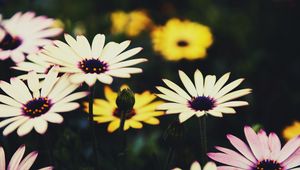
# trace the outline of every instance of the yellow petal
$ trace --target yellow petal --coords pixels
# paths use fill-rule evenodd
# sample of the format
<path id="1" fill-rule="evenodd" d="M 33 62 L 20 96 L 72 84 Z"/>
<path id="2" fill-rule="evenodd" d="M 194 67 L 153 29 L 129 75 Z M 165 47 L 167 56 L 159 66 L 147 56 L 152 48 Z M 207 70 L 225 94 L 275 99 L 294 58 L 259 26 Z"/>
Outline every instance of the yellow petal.
<path id="1" fill-rule="evenodd" d="M 152 117 L 148 119 L 143 121 L 144 122 L 148 124 L 154 125 L 158 125 L 160 123 L 159 119 L 155 118 L 156 117 Z"/>
<path id="2" fill-rule="evenodd" d="M 139 129 L 143 127 L 142 123 L 141 123 L 137 121 L 132 120 L 128 120 L 130 126 L 133 128 Z"/>
<path id="3" fill-rule="evenodd" d="M 139 108 L 149 103 L 155 99 L 156 97 L 155 95 L 150 93 L 149 91 L 145 91 L 144 93 L 140 94 L 135 94 L 135 97 L 136 101 L 134 107 L 135 108 Z"/>
<path id="4" fill-rule="evenodd" d="M 94 117 L 94 121 L 95 121 L 99 123 L 103 123 L 112 121 L 118 118 L 111 116 L 96 116 L 98 117 Z"/>
<path id="5" fill-rule="evenodd" d="M 144 107 L 138 108 L 136 106 L 136 110 L 138 110 L 140 112 L 144 112 L 155 111 L 157 107 L 163 103 L 165 102 L 160 101 L 156 101 L 154 102 L 153 102 L 147 105 L 142 106 Z"/>
<path id="6" fill-rule="evenodd" d="M 120 119 L 115 119 L 117 120 L 112 121 L 109 125 L 107 129 L 109 133 L 110 132 L 111 133 L 115 131 L 115 130 L 119 128 L 120 124 Z"/>
<path id="7" fill-rule="evenodd" d="M 110 103 L 115 103 L 117 97 L 117 93 L 112 91 L 112 90 L 109 86 L 105 86 L 104 89 L 104 93 L 106 98 L 109 102 Z"/>

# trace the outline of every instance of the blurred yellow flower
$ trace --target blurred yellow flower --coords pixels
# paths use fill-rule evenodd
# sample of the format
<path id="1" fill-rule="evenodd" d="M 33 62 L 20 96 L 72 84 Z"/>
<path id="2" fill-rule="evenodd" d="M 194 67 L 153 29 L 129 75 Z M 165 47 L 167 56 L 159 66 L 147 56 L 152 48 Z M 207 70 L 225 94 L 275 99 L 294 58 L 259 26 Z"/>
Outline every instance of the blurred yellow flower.
<path id="1" fill-rule="evenodd" d="M 127 13 L 123 11 L 117 11 L 112 13 L 110 17 L 111 19 L 112 25 L 111 32 L 114 34 L 118 34 L 123 33 L 129 36 L 133 37 L 138 35 L 143 31 L 151 27 L 152 25 L 152 21 L 146 13 L 145 11 L 140 10 L 137 10 Z"/>
<path id="2" fill-rule="evenodd" d="M 167 60 L 176 61 L 184 58 L 189 60 L 200 59 L 206 57 L 206 49 L 211 46 L 213 41 L 213 37 L 209 27 L 198 23 L 186 20 L 182 21 L 174 18 L 168 21 L 165 26 L 160 26 L 154 29 L 151 35 L 152 37 L 153 46 L 154 50 L 162 54 Z"/>
<path id="3" fill-rule="evenodd" d="M 162 101 L 154 101 L 156 98 L 156 96 L 148 91 L 146 91 L 140 94 L 135 93 L 135 103 L 132 111 L 126 115 L 126 118 L 124 126 L 124 130 L 128 130 L 131 126 L 131 128 L 139 129 L 143 127 L 142 122 L 152 125 L 157 125 L 161 122 L 155 116 L 160 116 L 164 114 L 164 112 L 158 111 L 155 110 L 157 106 L 162 104 Z M 104 94 L 106 99 L 95 99 L 93 109 L 94 107 L 94 121 L 101 123 L 105 123 L 110 122 L 107 128 L 108 132 L 113 132 L 120 127 L 120 114 L 119 116 L 116 104 L 117 92 L 112 91 L 111 87 L 105 86 L 104 89 Z M 84 109 L 88 114 L 88 103 L 84 101 Z M 121 89 L 125 87 L 126 86 L 122 86 Z"/>
<path id="4" fill-rule="evenodd" d="M 298 135 L 300 135 L 300 123 L 299 121 L 295 121 L 292 125 L 286 127 L 283 131 L 283 137 L 287 140 L 289 140 L 297 136 Z"/>
<path id="5" fill-rule="evenodd" d="M 60 28 L 64 29 L 65 25 L 63 21 L 60 19 L 55 19 L 53 22 L 52 27 L 55 28 Z"/>

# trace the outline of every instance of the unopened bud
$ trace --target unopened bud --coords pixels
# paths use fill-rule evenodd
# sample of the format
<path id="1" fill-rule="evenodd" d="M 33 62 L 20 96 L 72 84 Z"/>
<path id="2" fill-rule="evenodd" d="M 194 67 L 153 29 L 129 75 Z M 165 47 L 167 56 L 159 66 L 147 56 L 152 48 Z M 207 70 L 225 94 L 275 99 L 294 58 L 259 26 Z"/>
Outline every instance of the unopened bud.
<path id="1" fill-rule="evenodd" d="M 122 89 L 122 90 L 118 92 L 118 96 L 116 100 L 116 103 L 118 107 L 118 110 L 122 111 L 127 112 L 132 110 L 135 103 L 135 99 L 133 91 L 129 88 L 126 88 Z"/>

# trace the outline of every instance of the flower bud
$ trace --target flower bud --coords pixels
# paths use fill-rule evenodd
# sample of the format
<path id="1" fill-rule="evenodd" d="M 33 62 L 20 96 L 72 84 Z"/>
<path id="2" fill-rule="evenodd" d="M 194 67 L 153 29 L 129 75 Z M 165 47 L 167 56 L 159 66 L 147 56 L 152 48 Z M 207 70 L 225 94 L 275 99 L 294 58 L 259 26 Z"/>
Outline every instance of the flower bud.
<path id="1" fill-rule="evenodd" d="M 118 110 L 122 111 L 127 112 L 132 110 L 135 103 L 135 99 L 133 91 L 129 88 L 126 88 L 122 89 L 122 90 L 118 92 L 118 95 L 116 101 L 117 107 L 118 105 Z"/>

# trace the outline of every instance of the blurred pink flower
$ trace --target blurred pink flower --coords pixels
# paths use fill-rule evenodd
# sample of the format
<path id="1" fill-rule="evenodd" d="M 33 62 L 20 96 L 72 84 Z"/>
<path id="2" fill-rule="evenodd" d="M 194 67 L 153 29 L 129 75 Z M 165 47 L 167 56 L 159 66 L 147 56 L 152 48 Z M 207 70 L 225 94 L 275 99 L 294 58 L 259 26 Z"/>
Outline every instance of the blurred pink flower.
<path id="1" fill-rule="evenodd" d="M 38 152 L 34 151 L 30 153 L 22 160 L 23 155 L 24 157 L 25 149 L 25 145 L 23 145 L 18 148 L 18 149 L 14 154 L 11 159 L 7 167 L 7 170 L 29 170 L 35 161 L 38 155 Z M 6 168 L 5 155 L 4 150 L 0 145 L 0 168 L 1 170 L 5 170 Z M 54 168 L 51 166 L 49 166 L 44 168 L 38 169 L 41 170 L 51 170 Z"/>
<path id="2" fill-rule="evenodd" d="M 217 146 L 216 149 L 221 152 L 215 153 L 208 153 L 208 156 L 212 159 L 218 162 L 225 164 L 227 166 L 219 166 L 217 170 L 240 170 L 244 169 L 249 170 L 289 170 L 298 170 L 300 165 L 300 138 L 299 136 L 292 139 L 286 144 L 281 149 L 281 143 L 278 137 L 275 133 L 270 133 L 268 136 L 265 131 L 261 130 L 257 134 L 251 127 L 247 126 L 243 129 L 248 143 L 248 145 L 238 138 L 232 135 L 226 135 L 230 142 L 239 152 L 229 149 Z"/>
<path id="3" fill-rule="evenodd" d="M 0 60 L 4 60 L 10 58 L 17 63 L 25 60 L 27 54 L 38 52 L 39 48 L 52 42 L 53 41 L 47 38 L 53 37 L 58 35 L 62 32 L 62 28 L 54 28 L 54 19 L 48 18 L 45 16 L 35 16 L 35 12 L 28 12 L 24 13 L 18 12 L 13 16 L 9 19 L 2 20 L 2 16 L 0 14 Z"/>

